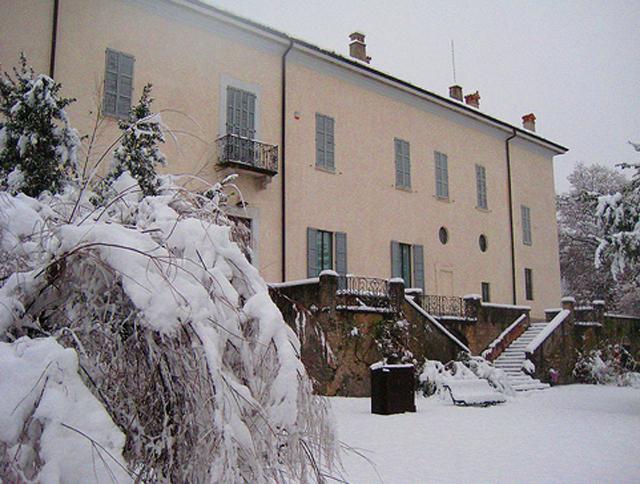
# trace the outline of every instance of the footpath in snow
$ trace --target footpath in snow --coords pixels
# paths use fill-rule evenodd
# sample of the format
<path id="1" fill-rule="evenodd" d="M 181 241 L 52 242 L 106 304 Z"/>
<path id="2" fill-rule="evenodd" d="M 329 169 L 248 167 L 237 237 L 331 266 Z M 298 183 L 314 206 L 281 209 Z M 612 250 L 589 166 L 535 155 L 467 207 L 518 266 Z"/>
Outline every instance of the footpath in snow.
<path id="1" fill-rule="evenodd" d="M 330 398 L 336 417 L 340 439 L 375 463 L 376 468 L 355 453 L 344 453 L 343 458 L 348 482 L 353 483 L 571 483 L 606 482 L 622 484 L 640 482 L 640 461 L 636 448 L 640 440 L 640 393 L 639 389 L 584 385 L 570 385 L 519 396 L 502 405 L 484 408 L 454 407 L 449 399 L 417 397 L 417 413 L 386 416 L 371 415 L 369 398 Z"/>

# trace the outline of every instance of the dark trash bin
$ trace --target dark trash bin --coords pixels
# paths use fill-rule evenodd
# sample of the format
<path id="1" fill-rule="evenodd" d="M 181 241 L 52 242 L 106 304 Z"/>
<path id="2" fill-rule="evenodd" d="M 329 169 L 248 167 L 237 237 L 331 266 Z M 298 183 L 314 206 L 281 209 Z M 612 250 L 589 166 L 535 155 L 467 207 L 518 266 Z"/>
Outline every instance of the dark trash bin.
<path id="1" fill-rule="evenodd" d="M 414 378 L 414 366 L 410 364 L 386 365 L 380 363 L 370 366 L 371 384 L 371 412 L 375 414 L 388 415 L 392 414 L 416 411 L 415 403 Z"/>

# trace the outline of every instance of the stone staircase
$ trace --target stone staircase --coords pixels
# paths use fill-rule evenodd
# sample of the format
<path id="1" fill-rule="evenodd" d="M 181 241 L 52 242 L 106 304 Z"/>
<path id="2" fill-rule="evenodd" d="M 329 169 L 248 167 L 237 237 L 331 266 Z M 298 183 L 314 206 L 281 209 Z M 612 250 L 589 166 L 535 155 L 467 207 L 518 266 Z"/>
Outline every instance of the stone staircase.
<path id="1" fill-rule="evenodd" d="M 494 362 L 495 367 L 504 371 L 514 389 L 519 392 L 547 389 L 549 385 L 531 377 L 522 370 L 522 365 L 525 360 L 525 348 L 544 328 L 548 324 L 545 322 L 533 322 L 522 335 L 511 343 L 500 355 Z"/>

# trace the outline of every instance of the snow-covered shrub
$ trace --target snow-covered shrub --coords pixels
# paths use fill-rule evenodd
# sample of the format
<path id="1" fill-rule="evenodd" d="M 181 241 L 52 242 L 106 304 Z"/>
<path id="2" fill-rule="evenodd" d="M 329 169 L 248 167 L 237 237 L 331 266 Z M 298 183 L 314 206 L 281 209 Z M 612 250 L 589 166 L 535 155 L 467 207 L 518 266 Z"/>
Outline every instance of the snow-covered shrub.
<path id="1" fill-rule="evenodd" d="M 384 364 L 415 363 L 414 355 L 408 350 L 409 326 L 409 322 L 405 319 L 386 318 L 377 322 L 374 328 L 374 340 L 382 355 Z"/>
<path id="2" fill-rule="evenodd" d="M 45 191 L 57 193 L 63 189 L 70 176 L 75 174 L 77 166 L 76 154 L 80 141 L 76 131 L 70 127 L 65 108 L 75 100 L 60 97 L 59 93 L 61 85 L 45 75 L 35 75 L 33 70 L 27 66 L 26 58 L 21 54 L 20 69 L 14 69 L 15 79 L 5 71 L 0 78 L 0 187 L 13 193 L 22 192 L 31 196 L 36 196 Z"/>
<path id="3" fill-rule="evenodd" d="M 137 105 L 132 108 L 128 119 L 119 121 L 119 127 L 122 132 L 120 144 L 115 150 L 113 163 L 109 174 L 107 178 L 107 182 L 115 180 L 127 170 L 137 182 L 144 195 L 156 195 L 160 183 L 156 173 L 156 167 L 166 165 L 166 158 L 157 145 L 165 142 L 160 115 L 151 111 L 151 105 L 153 101 L 151 97 L 152 84 L 148 84 L 144 86 L 142 95 Z"/>
<path id="4" fill-rule="evenodd" d="M 425 396 L 430 396 L 439 393 L 442 389 L 445 382 L 451 375 L 440 361 L 427 359 L 424 364 L 422 371 L 419 376 L 419 387 Z"/>
<path id="5" fill-rule="evenodd" d="M 596 349 L 591 351 L 585 355 L 580 354 L 573 371 L 573 374 L 577 381 L 583 383 L 608 385 L 629 386 L 640 388 L 640 366 L 625 348 L 619 345 L 608 345 L 601 349 Z"/>
<path id="6" fill-rule="evenodd" d="M 490 362 L 479 356 L 473 356 L 463 353 L 461 360 L 478 378 L 485 379 L 497 390 L 508 395 L 515 395 L 515 391 L 511 385 L 504 371 L 496 368 Z"/>
<path id="7" fill-rule="evenodd" d="M 112 420 L 100 400 L 89 391 L 79 376 L 78 354 L 71 348 L 64 348 L 52 338 L 31 339 L 24 337 L 12 343 L 0 343 L 0 367 L 3 373 L 0 382 L 0 475 L 9 482 L 40 482 L 47 483 L 70 482 L 133 482 L 122 454 L 126 438 Z"/>
<path id="8" fill-rule="evenodd" d="M 491 386 L 502 393 L 509 395 L 514 395 L 515 393 L 505 374 L 502 370 L 496 369 L 493 365 L 483 358 L 462 353 L 459 357 L 459 361 L 450 361 L 446 365 L 434 360 L 426 360 L 419 378 L 419 387 L 425 396 L 428 396 L 442 393 L 443 387 L 447 380 L 469 380 L 484 379 L 488 381 Z"/>
<path id="9" fill-rule="evenodd" d="M 22 194 L 0 193 L 0 247 L 11 260 L 1 263 L 5 277 L 0 288 L 0 339 L 6 342 L 2 353 L 18 359 L 24 348 L 49 346 L 38 365 L 23 385 L 13 390 L 23 399 L 19 415 L 3 412 L 0 419 L 8 419 L 22 431 L 0 434 L 0 472 L 17 480 L 33 475 L 35 481 L 52 482 L 46 471 L 60 461 L 80 466 L 78 475 L 94 466 L 93 460 L 45 451 L 59 439 L 84 439 L 86 447 L 117 476 L 118 461 L 126 462 L 126 471 L 132 479 L 177 482 L 273 482 L 319 480 L 332 467 L 336 454 L 335 437 L 325 402 L 312 394 L 312 386 L 299 357 L 299 342 L 268 295 L 267 285 L 230 237 L 230 226 L 217 203 L 224 184 L 214 185 L 211 199 L 185 190 L 171 177 L 160 177 L 157 196 L 144 196 L 136 180 L 126 171 L 113 182 L 119 191 L 98 208 L 89 203 L 90 195 L 72 187 L 59 194 L 32 198 Z M 58 407 L 41 409 L 44 397 L 58 388 L 79 393 L 57 401 Z M 70 421 L 65 407 L 84 403 L 97 409 L 88 414 L 77 410 Z M 61 422 L 36 433 L 42 426 L 41 415 Z M 6 359 L 0 359 L 0 376 L 13 368 Z M 81 380 L 90 391 L 94 401 L 77 389 Z M 80 378 L 71 362 L 76 357 Z M 53 435 L 54 441 L 44 442 L 46 435 Z M 42 400 L 31 398 L 41 392 Z"/>
<path id="10" fill-rule="evenodd" d="M 529 359 L 525 359 L 522 363 L 521 367 L 522 371 L 530 375 L 534 375 L 536 370 L 535 364 L 530 360 Z"/>

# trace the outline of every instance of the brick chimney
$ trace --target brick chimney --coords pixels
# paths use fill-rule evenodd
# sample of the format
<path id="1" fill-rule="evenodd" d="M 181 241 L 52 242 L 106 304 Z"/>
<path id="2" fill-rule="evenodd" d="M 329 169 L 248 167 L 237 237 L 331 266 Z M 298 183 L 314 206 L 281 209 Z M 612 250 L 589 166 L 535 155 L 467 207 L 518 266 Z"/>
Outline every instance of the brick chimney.
<path id="1" fill-rule="evenodd" d="M 453 85 L 449 87 L 449 96 L 452 98 L 457 100 L 461 102 L 463 101 L 463 91 L 461 86 L 457 85 Z"/>
<path id="2" fill-rule="evenodd" d="M 366 55 L 366 51 L 365 34 L 361 32 L 357 31 L 349 35 L 351 41 L 349 45 L 350 49 L 350 56 L 366 63 L 370 63 L 371 57 Z"/>
<path id="3" fill-rule="evenodd" d="M 522 118 L 523 128 L 530 131 L 535 132 L 536 128 L 535 124 L 536 118 L 534 114 L 532 113 L 528 113 L 530 114 L 523 115 Z"/>
<path id="4" fill-rule="evenodd" d="M 479 109 L 479 105 L 480 97 L 478 90 L 477 92 L 464 96 L 465 103 L 470 106 L 475 107 L 473 108 Z"/>

